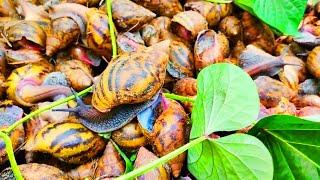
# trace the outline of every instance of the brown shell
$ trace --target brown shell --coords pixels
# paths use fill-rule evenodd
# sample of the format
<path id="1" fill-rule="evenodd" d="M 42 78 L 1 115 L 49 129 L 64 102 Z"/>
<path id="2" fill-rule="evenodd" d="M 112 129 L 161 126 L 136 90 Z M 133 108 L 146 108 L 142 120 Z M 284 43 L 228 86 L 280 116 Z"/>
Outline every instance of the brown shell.
<path id="1" fill-rule="evenodd" d="M 302 117 L 306 117 L 315 115 L 319 115 L 320 113 L 320 107 L 308 106 L 305 107 L 301 109 L 297 112 L 297 116 Z"/>
<path id="2" fill-rule="evenodd" d="M 169 60 L 169 41 L 164 41 L 144 49 L 140 51 L 121 55 L 111 61 L 101 76 L 100 80 L 95 86 L 92 99 L 92 104 L 98 111 L 103 112 L 110 111 L 111 108 L 123 104 L 132 104 L 146 101 L 152 98 L 161 88 L 164 82 L 165 75 L 167 64 Z"/>
<path id="3" fill-rule="evenodd" d="M 279 79 L 289 87 L 294 90 L 297 90 L 300 82 L 304 81 L 306 78 L 306 70 L 304 61 L 301 60 L 301 59 L 294 56 L 285 56 L 283 57 L 284 63 L 291 64 L 289 65 L 285 65 L 283 69 L 278 75 L 279 75 Z"/>
<path id="4" fill-rule="evenodd" d="M 148 47 L 149 46 L 150 46 L 160 41 L 160 31 L 158 31 L 157 27 L 154 27 L 156 26 L 149 24 L 147 24 L 143 26 L 140 32 L 141 32 L 141 36 L 144 41 Z"/>
<path id="5" fill-rule="evenodd" d="M 8 40 L 12 43 L 22 40 L 24 38 L 36 44 L 42 46 L 40 47 L 45 47 L 46 45 L 46 37 L 47 37 L 45 32 L 40 25 L 35 22 L 22 20 L 7 28 L 6 27 L 5 33 L 7 37 Z"/>
<path id="6" fill-rule="evenodd" d="M 0 130 L 3 130 L 11 125 L 20 119 L 23 115 L 23 109 L 17 106 L 13 106 L 9 105 L 9 106 L 0 107 Z M 18 151 L 21 147 L 21 146 L 24 142 L 25 138 L 25 134 L 24 129 L 22 125 L 21 125 L 16 128 L 10 133 L 10 138 L 12 143 L 12 147 L 14 151 Z M 7 155 L 4 142 L 1 138 L 0 143 L 0 164 L 2 164 L 6 162 L 8 158 L 7 159 Z"/>
<path id="7" fill-rule="evenodd" d="M 126 150 L 137 150 L 141 147 L 146 145 L 148 143 L 146 138 L 143 134 L 138 122 L 136 121 L 132 121 L 120 129 L 112 132 L 112 134 L 111 138 L 122 148 Z"/>
<path id="8" fill-rule="evenodd" d="M 314 48 L 309 54 L 306 62 L 306 67 L 307 65 L 308 70 L 315 78 L 320 79 L 320 46 L 318 46 Z"/>
<path id="9" fill-rule="evenodd" d="M 121 29 L 125 31 L 131 30 L 133 31 L 139 29 L 141 26 L 150 21 L 157 15 L 155 14 L 149 10 L 129 0 L 117 0 L 112 2 L 112 14 L 115 24 Z"/>
<path id="10" fill-rule="evenodd" d="M 5 75 L 6 75 L 8 70 L 7 67 L 7 60 L 5 56 L 5 52 L 4 50 L 0 50 L 0 74 Z"/>
<path id="11" fill-rule="evenodd" d="M 299 95 L 295 97 L 292 101 L 296 106 L 298 108 L 302 108 L 307 106 L 311 106 L 318 107 L 320 108 L 320 97 L 317 95 Z"/>
<path id="12" fill-rule="evenodd" d="M 269 53 L 272 53 L 274 49 L 275 44 L 275 40 L 274 35 L 270 28 L 251 15 L 247 12 L 244 12 L 241 21 L 243 26 L 244 32 L 244 42 L 247 44 L 252 44 L 261 48 Z"/>
<path id="13" fill-rule="evenodd" d="M 320 81 L 315 79 L 306 79 L 305 81 L 299 84 L 299 86 L 298 91 L 300 95 L 313 94 L 318 94 L 318 93 L 320 89 Z"/>
<path id="14" fill-rule="evenodd" d="M 56 70 L 61 72 L 65 74 L 67 79 L 69 83 L 75 90 L 80 91 L 88 87 L 92 84 L 93 81 L 92 70 L 89 65 L 79 60 L 59 60 L 56 66 Z"/>
<path id="15" fill-rule="evenodd" d="M 178 80 L 174 86 L 173 90 L 173 94 L 174 93 L 178 95 L 187 96 L 196 96 L 197 94 L 197 80 L 193 78 L 185 78 Z"/>
<path id="16" fill-rule="evenodd" d="M 47 61 L 47 60 L 40 51 L 28 49 L 22 49 L 16 50 L 6 49 L 5 52 L 5 56 L 8 64 L 11 65 L 18 66 L 18 67 L 31 63 L 38 63 L 42 61 Z"/>
<path id="17" fill-rule="evenodd" d="M 194 65 L 193 53 L 192 52 L 184 43 L 177 41 L 172 41 L 170 45 L 170 54 L 169 56 L 170 60 L 168 64 L 167 71 L 169 74 L 175 78 L 193 77 L 195 72 Z"/>
<path id="18" fill-rule="evenodd" d="M 125 173 L 125 165 L 119 153 L 115 148 L 112 142 L 110 141 L 109 141 L 102 156 L 97 163 L 97 166 L 94 174 L 96 178 L 112 178 L 120 176 Z"/>
<path id="19" fill-rule="evenodd" d="M 108 18 L 106 14 L 102 11 L 100 11 L 96 9 L 90 9 L 86 14 L 88 19 L 87 26 L 87 43 L 88 47 L 98 54 L 107 58 L 111 58 L 111 44 L 109 28 Z"/>
<path id="20" fill-rule="evenodd" d="M 246 48 L 243 42 L 244 41 L 237 41 L 235 45 L 234 45 L 232 49 L 231 47 L 231 57 L 238 59 L 239 62 L 240 56 L 240 55 L 245 49 Z M 238 62 L 237 64 L 239 64 Z"/>
<path id="21" fill-rule="evenodd" d="M 281 99 L 278 105 L 275 107 L 268 109 L 269 111 L 269 113 L 274 114 L 282 114 L 295 115 L 297 110 L 296 109 L 295 105 L 289 101 L 289 100 L 285 98 L 281 98 Z"/>
<path id="22" fill-rule="evenodd" d="M 234 16 L 228 16 L 221 20 L 221 21 L 219 25 L 219 31 L 220 31 L 226 35 L 230 41 L 234 43 L 242 39 L 243 30 L 241 21 L 237 18 Z"/>
<path id="23" fill-rule="evenodd" d="M 28 164 L 23 164 L 18 166 L 24 179 L 27 180 L 41 180 L 46 179 L 65 180 L 71 180 L 71 178 L 65 173 L 59 169 L 53 166 L 51 166 L 44 164 L 30 163 Z"/>
<path id="24" fill-rule="evenodd" d="M 297 94 L 296 92 L 295 92 L 283 83 L 277 80 L 271 78 L 267 76 L 259 76 L 255 81 L 255 83 L 257 87 L 260 99 L 260 101 L 264 106 L 268 108 L 277 106 L 281 100 L 282 97 L 286 98 L 290 100 L 294 98 Z"/>
<path id="25" fill-rule="evenodd" d="M 0 16 L 2 17 L 6 16 L 11 17 L 16 17 L 18 16 L 16 12 L 14 1 L 10 0 L 3 0 L 1 1 L 0 2 Z"/>
<path id="26" fill-rule="evenodd" d="M 197 71 L 199 71 L 204 68 L 212 64 L 222 62 L 225 58 L 229 56 L 230 49 L 229 48 L 229 42 L 226 36 L 221 33 L 217 33 L 213 30 L 205 30 L 201 32 L 200 32 L 195 43 L 194 49 L 195 67 Z"/>
<path id="27" fill-rule="evenodd" d="M 194 40 L 197 36 L 199 32 L 203 30 L 208 29 L 208 24 L 205 18 L 199 13 L 195 11 L 185 11 L 177 14 L 172 18 L 171 29 L 173 33 L 186 40 Z"/>
<path id="28" fill-rule="evenodd" d="M 117 35 L 117 42 L 119 53 L 119 54 L 124 53 L 135 52 L 144 48 L 145 48 L 144 43 L 144 42 L 141 37 L 139 33 L 140 32 L 133 33 L 129 32 L 125 32 Z"/>
<path id="29" fill-rule="evenodd" d="M 151 136 L 152 143 L 155 154 L 161 157 L 173 151 L 187 143 L 189 136 L 188 124 L 189 118 L 183 108 L 178 102 L 171 100 L 167 100 L 168 107 L 164 108 L 163 111 L 157 119 L 156 119 Z M 186 153 L 183 153 L 168 162 L 169 166 L 171 167 L 172 173 L 174 177 L 178 177 L 181 171 L 186 157 Z"/>
<path id="30" fill-rule="evenodd" d="M 5 94 L 6 90 L 5 78 L 3 74 L 1 72 L 0 74 L 0 101 L 2 99 Z"/>
<path id="31" fill-rule="evenodd" d="M 179 1 L 180 0 L 134 0 L 136 3 L 141 5 L 150 10 L 154 12 L 158 15 L 161 16 L 165 16 L 172 17 L 176 14 L 182 11 L 182 7 Z"/>
<path id="32" fill-rule="evenodd" d="M 154 169 L 136 178 L 139 180 L 169 180 L 170 178 L 170 174 L 166 165 L 162 165 L 155 169 Z M 158 157 L 144 147 L 141 147 L 138 152 L 137 155 L 137 157 L 134 164 L 134 167 L 137 168 L 144 166 L 158 159 Z"/>
<path id="33" fill-rule="evenodd" d="M 80 30 L 76 22 L 69 18 L 65 17 L 61 18 L 55 19 L 52 22 L 52 31 L 48 34 L 46 42 L 46 55 L 51 56 L 60 50 L 66 47 L 71 43 L 78 39 L 80 35 Z"/>
<path id="34" fill-rule="evenodd" d="M 99 4 L 100 0 L 66 0 L 67 3 L 75 3 L 84 5 L 90 7 L 97 6 Z"/>
<path id="35" fill-rule="evenodd" d="M 95 170 L 96 170 L 97 164 L 97 160 L 93 160 L 93 161 L 86 163 L 77 167 L 78 168 L 73 169 L 68 172 L 68 176 L 69 176 L 74 180 L 83 180 L 87 178 L 89 179 L 93 179 Z"/>

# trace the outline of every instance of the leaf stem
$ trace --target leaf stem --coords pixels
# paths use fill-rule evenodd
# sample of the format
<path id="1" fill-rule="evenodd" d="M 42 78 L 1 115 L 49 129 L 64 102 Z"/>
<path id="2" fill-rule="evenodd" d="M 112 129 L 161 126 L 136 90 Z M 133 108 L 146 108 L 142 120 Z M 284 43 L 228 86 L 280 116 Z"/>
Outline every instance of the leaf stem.
<path id="1" fill-rule="evenodd" d="M 23 123 L 27 121 L 33 117 L 45 111 L 53 108 L 69 101 L 75 99 L 75 96 L 73 95 L 70 96 L 59 100 L 51 103 L 51 104 L 38 109 L 30 113 L 14 123 L 14 124 L 11 125 L 3 131 L 4 133 L 8 134 L 17 127 Z M 84 95 L 92 90 L 92 85 L 84 90 L 78 93 L 77 92 L 77 96 L 81 96 Z"/>
<path id="2" fill-rule="evenodd" d="M 117 48 L 116 39 L 115 30 L 115 26 L 113 22 L 112 13 L 112 0 L 107 0 L 106 4 L 108 19 L 109 26 L 111 39 L 112 49 L 112 56 L 114 59 L 117 55 Z"/>
<path id="3" fill-rule="evenodd" d="M 193 140 L 181 147 L 162 157 L 146 165 L 132 171 L 124 175 L 117 178 L 115 179 L 119 180 L 123 180 L 132 179 L 141 175 L 157 167 L 174 158 L 178 155 L 207 139 L 205 136 L 202 136 L 198 138 L 194 140 Z"/>
<path id="4" fill-rule="evenodd" d="M 167 98 L 177 100 L 183 102 L 189 102 L 194 103 L 195 101 L 194 99 L 189 97 L 177 95 L 172 93 L 163 93 L 163 95 Z"/>
<path id="5" fill-rule="evenodd" d="M 12 145 L 10 137 L 5 133 L 1 131 L 0 132 L 0 138 L 4 140 L 5 146 L 5 147 L 7 154 L 11 167 L 12 170 L 16 179 L 19 180 L 23 180 L 23 178 L 18 166 L 16 162 Z"/>

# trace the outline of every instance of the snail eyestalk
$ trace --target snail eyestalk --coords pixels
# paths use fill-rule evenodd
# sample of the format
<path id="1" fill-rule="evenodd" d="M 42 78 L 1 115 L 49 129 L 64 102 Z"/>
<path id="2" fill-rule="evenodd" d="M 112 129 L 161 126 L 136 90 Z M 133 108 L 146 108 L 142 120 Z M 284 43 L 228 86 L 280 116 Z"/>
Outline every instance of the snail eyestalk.
<path id="1" fill-rule="evenodd" d="M 109 24 L 110 32 L 112 47 L 112 56 L 114 59 L 117 55 L 117 48 L 116 39 L 115 30 L 115 26 L 113 22 L 112 13 L 112 0 L 107 0 L 106 5 L 107 3 L 106 9 L 107 7 L 107 12 Z"/>
<path id="2" fill-rule="evenodd" d="M 10 162 L 11 168 L 13 172 L 16 179 L 19 180 L 23 180 L 23 178 L 16 162 L 13 149 L 11 140 L 7 133 L 0 131 L 0 138 L 4 141 L 7 154 L 8 157 Z"/>

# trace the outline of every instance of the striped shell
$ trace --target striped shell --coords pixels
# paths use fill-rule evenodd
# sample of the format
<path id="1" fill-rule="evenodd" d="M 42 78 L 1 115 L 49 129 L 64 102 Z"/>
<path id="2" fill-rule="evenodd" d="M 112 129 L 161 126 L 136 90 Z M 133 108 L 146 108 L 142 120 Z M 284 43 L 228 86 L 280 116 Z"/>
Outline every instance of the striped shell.
<path id="1" fill-rule="evenodd" d="M 182 11 L 182 7 L 179 1 L 180 0 L 133 0 L 137 3 L 154 12 L 158 15 L 161 16 L 166 16 L 171 17 L 178 13 Z"/>
<path id="2" fill-rule="evenodd" d="M 315 78 L 319 79 L 320 77 L 320 57 L 319 59 L 320 55 L 320 46 L 315 47 L 313 50 L 312 50 L 308 56 L 307 60 L 306 65 L 309 71 Z"/>
<path id="3" fill-rule="evenodd" d="M 7 91 L 8 99 L 13 100 L 15 104 L 26 106 L 32 106 L 33 104 L 24 101 L 18 93 L 19 91 L 25 84 L 40 85 L 43 81 L 46 76 L 51 70 L 51 69 L 44 66 L 32 64 L 29 64 L 13 70 L 7 79 Z"/>
<path id="4" fill-rule="evenodd" d="M 24 148 L 28 151 L 38 151 L 48 153 L 66 162 L 73 164 L 81 164 L 91 159 L 99 153 L 105 146 L 103 139 L 99 136 L 86 128 L 82 125 L 78 123 L 54 123 L 46 126 L 37 133 L 33 139 L 29 139 Z"/>
<path id="5" fill-rule="evenodd" d="M 108 67 L 103 72 L 99 81 L 95 86 L 92 98 L 92 104 L 99 112 L 107 112 L 114 107 L 123 104 L 133 104 L 147 101 L 153 97 L 160 89 L 164 83 L 167 65 L 169 58 L 168 54 L 170 41 L 164 41 L 144 49 L 140 51 L 121 55 L 109 63 Z"/>
<path id="6" fill-rule="evenodd" d="M 110 58 L 111 56 L 111 44 L 109 28 L 108 18 L 106 14 L 102 11 L 100 11 L 96 9 L 90 9 L 86 14 L 88 19 L 87 26 L 87 41 L 88 47 L 98 54 L 107 57 L 105 58 Z"/>
<path id="7" fill-rule="evenodd" d="M 5 56 L 8 64 L 11 65 L 20 66 L 25 65 L 30 63 L 34 63 L 42 61 L 47 61 L 40 51 L 33 50 L 29 49 L 22 49 L 16 50 L 6 49 L 5 52 Z"/>

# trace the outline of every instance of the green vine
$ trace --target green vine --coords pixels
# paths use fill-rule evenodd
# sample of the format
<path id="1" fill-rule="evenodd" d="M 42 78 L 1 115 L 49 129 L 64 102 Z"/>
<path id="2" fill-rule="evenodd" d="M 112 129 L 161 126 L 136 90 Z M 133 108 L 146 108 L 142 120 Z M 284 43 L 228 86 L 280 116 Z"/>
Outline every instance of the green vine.
<path id="1" fill-rule="evenodd" d="M 114 59 L 117 55 L 117 47 L 115 31 L 115 26 L 113 22 L 112 13 L 112 0 L 107 0 L 106 4 L 108 19 L 110 32 L 112 48 L 112 56 Z"/>

